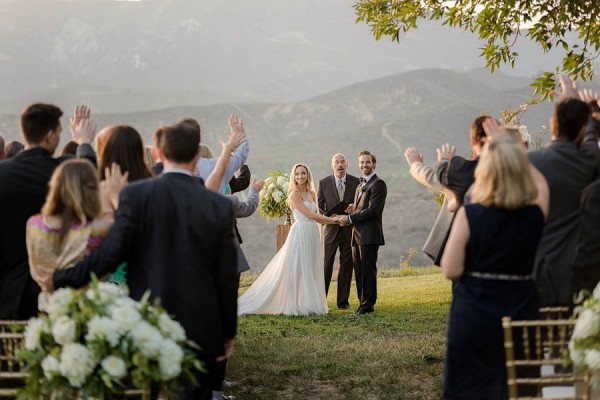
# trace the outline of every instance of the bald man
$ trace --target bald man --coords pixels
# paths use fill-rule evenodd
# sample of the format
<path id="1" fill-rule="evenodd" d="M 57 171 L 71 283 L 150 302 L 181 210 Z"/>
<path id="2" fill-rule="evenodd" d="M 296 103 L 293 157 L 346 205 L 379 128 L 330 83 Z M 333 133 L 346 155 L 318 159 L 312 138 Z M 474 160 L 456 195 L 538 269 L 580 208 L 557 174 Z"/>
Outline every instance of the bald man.
<path id="1" fill-rule="evenodd" d="M 337 250 L 339 249 L 338 284 L 337 293 L 337 305 L 339 309 L 349 309 L 349 296 L 352 279 L 353 266 L 351 241 L 352 237 L 352 230 L 351 226 L 341 227 L 335 224 L 324 226 L 323 245 L 324 268 L 326 291 L 328 293 L 333 271 L 333 266 Z M 360 179 L 346 173 L 348 165 L 346 158 L 343 154 L 339 153 L 333 156 L 331 162 L 332 174 L 320 180 L 318 186 L 318 202 L 321 213 L 325 214 L 342 201 L 349 204 L 353 203 L 354 195 Z"/>

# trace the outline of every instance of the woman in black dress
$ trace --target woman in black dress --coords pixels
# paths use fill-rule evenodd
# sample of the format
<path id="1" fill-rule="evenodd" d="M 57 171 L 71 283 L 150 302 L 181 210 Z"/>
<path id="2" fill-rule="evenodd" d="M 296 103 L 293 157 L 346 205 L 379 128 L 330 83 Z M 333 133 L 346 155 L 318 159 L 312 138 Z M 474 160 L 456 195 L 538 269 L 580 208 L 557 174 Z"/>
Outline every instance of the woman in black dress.
<path id="1" fill-rule="evenodd" d="M 482 399 L 491 400 L 508 398 L 501 318 L 507 316 L 516 319 L 536 319 L 538 310 L 536 289 L 531 277 L 536 251 L 548 210 L 548 187 L 544 178 L 528 161 L 523 144 L 510 140 L 510 136 L 491 119 L 490 123 L 499 132 L 483 149 L 475 174 L 475 181 L 469 193 L 472 203 L 458 210 L 441 263 L 442 270 L 446 277 L 457 281 L 449 317 L 444 389 L 444 399 Z"/>

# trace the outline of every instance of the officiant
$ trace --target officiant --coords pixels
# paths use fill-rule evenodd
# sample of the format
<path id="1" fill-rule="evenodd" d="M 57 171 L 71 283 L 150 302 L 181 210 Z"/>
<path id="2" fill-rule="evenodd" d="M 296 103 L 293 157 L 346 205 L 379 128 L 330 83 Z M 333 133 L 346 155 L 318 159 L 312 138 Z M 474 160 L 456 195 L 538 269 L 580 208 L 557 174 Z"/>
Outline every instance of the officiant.
<path id="1" fill-rule="evenodd" d="M 333 272 L 333 267 L 337 250 L 339 249 L 338 284 L 337 293 L 337 308 L 342 309 L 349 309 L 349 296 L 352 279 L 353 266 L 351 241 L 352 233 L 352 226 L 343 227 L 333 224 L 324 226 L 323 245 L 325 283 L 326 294 L 328 292 Z M 343 154 L 339 153 L 333 156 L 331 162 L 332 174 L 319 181 L 317 194 L 320 213 L 329 216 L 333 214 L 346 215 L 350 212 L 356 189 L 359 184 L 359 179 L 347 173 L 348 164 L 346 158 Z"/>

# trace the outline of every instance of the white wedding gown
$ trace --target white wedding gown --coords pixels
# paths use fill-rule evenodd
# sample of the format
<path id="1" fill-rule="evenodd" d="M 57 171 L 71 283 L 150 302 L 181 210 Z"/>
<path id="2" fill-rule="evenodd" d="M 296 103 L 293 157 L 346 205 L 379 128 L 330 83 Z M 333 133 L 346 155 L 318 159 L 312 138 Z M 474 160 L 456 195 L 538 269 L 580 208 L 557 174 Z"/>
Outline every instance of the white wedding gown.
<path id="1" fill-rule="evenodd" d="M 327 314 L 328 310 L 326 299 L 320 232 L 318 224 L 304 216 L 299 210 L 293 210 L 295 222 L 291 227 L 286 242 L 255 281 L 238 300 L 238 315 L 253 314 L 275 314 L 294 315 Z M 318 206 L 313 202 L 304 202 L 311 211 L 316 212 Z"/>

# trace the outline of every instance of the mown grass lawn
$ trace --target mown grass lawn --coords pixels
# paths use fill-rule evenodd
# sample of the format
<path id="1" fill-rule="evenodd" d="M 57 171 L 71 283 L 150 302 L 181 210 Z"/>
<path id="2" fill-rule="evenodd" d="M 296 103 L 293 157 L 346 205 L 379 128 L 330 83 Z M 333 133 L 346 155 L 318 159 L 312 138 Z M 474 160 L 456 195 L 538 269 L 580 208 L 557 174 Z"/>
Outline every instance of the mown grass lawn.
<path id="1" fill-rule="evenodd" d="M 239 319 L 236 352 L 229 364 L 227 379 L 236 382 L 235 386 L 225 391 L 240 400 L 261 399 L 439 399 L 442 385 L 446 324 L 450 300 L 450 283 L 442 277 L 439 268 L 429 267 L 379 271 L 376 313 L 358 317 L 351 315 L 357 306 L 356 289 L 352 288 L 351 311 L 339 311 L 335 305 L 336 282 L 332 282 L 328 299 L 330 315 L 307 317 L 265 316 L 246 316 Z M 243 279 L 241 292 L 249 286 L 251 279 Z"/>

